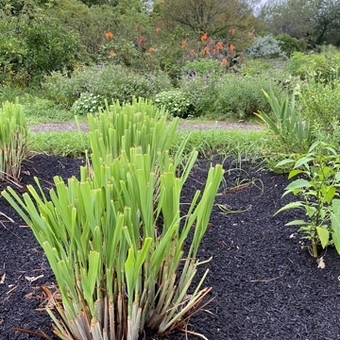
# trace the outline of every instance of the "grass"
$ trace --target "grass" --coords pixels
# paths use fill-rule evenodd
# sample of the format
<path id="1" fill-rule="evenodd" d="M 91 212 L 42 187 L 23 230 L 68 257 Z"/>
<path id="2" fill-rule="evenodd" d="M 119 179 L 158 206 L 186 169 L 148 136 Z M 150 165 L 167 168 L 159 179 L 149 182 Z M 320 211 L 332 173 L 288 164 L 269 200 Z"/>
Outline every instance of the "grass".
<path id="1" fill-rule="evenodd" d="M 214 130 L 179 131 L 177 142 L 180 143 L 183 139 L 187 139 L 187 145 L 186 147 L 188 152 L 194 148 L 198 150 L 200 157 L 208 158 L 217 154 L 224 155 L 233 155 L 237 157 L 241 156 L 248 159 L 255 156 L 260 155 L 266 144 L 266 137 L 263 131 L 241 130 L 219 130 Z M 30 150 L 33 152 L 46 153 L 64 156 L 77 157 L 83 155 L 85 150 L 89 150 L 89 145 L 88 134 L 84 132 L 69 132 L 52 132 L 30 133 Z"/>

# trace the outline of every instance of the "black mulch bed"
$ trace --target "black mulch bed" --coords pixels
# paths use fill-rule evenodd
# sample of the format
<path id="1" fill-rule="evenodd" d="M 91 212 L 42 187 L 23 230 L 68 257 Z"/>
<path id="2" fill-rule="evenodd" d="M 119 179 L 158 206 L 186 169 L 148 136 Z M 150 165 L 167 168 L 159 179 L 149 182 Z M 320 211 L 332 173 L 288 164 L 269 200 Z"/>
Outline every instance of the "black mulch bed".
<path id="1" fill-rule="evenodd" d="M 210 272 L 205 284 L 213 287 L 211 294 L 215 299 L 199 314 L 191 318 L 188 330 L 204 334 L 208 340 L 280 339 L 331 340 L 340 339 L 340 283 L 338 279 L 340 274 L 339 257 L 332 248 L 322 253 L 325 268 L 321 269 L 296 236 L 294 228 L 283 226 L 297 213 L 289 212 L 273 217 L 274 212 L 292 197 L 280 198 L 287 183 L 286 175 L 278 175 L 267 171 L 257 164 L 243 163 L 241 172 L 236 170 L 226 173 L 225 190 L 216 197 L 216 203 L 225 206 L 225 212 L 215 205 L 212 215 L 210 226 L 202 244 L 200 254 L 201 260 L 213 257 L 209 264 Z M 15 328 L 22 328 L 36 332 L 41 330 L 54 339 L 51 329 L 51 322 L 46 312 L 37 310 L 41 302 L 40 285 L 53 282 L 53 278 L 43 254 L 29 229 L 25 227 L 5 201 L 0 197 L 1 226 L 0 232 L 0 339 L 42 339 L 38 335 L 19 332 Z M 23 164 L 22 184 L 32 183 L 33 176 L 38 176 L 46 188 L 50 187 L 53 175 L 60 175 L 65 178 L 77 174 L 82 161 L 54 156 L 38 155 Z M 199 160 L 185 188 L 183 202 L 190 200 L 193 190 L 202 187 L 210 160 Z M 186 339 L 182 332 L 175 332 L 168 337 L 172 340 Z M 225 169 L 238 168 L 228 160 L 225 164 Z M 247 186 L 239 186 L 239 190 L 231 190 L 236 184 L 251 183 Z M 26 279 L 40 276 L 44 276 L 32 282 Z M 196 336 L 188 334 L 188 339 L 200 339 Z M 152 334 L 146 340 L 157 339 Z M 5 216 L 12 218 L 16 223 L 10 222 Z"/>

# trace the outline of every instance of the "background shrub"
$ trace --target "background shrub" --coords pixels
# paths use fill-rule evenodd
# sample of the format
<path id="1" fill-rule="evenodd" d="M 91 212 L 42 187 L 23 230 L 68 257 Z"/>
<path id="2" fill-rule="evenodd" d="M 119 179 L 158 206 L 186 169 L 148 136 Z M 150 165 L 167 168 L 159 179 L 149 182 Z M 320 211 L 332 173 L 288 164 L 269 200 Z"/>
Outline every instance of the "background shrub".
<path id="1" fill-rule="evenodd" d="M 221 75 L 224 71 L 224 69 L 221 65 L 221 63 L 217 60 L 205 58 L 201 58 L 193 61 L 187 61 L 184 65 L 182 69 L 183 74 L 184 76 L 201 75 L 208 75 L 217 74 Z"/>
<path id="2" fill-rule="evenodd" d="M 193 106 L 193 114 L 196 116 L 206 115 L 209 114 L 213 116 L 215 115 L 214 107 L 218 97 L 218 93 L 221 86 L 223 82 L 224 77 L 220 77 L 213 74 L 211 75 L 202 75 L 198 74 L 192 77 L 188 76 L 183 76 L 179 82 L 179 87 L 182 92 L 189 98 L 191 103 Z"/>
<path id="3" fill-rule="evenodd" d="M 272 88 L 275 95 L 280 97 L 280 89 L 278 85 L 265 77 L 249 77 L 251 76 L 240 77 L 229 75 L 223 83 L 219 91 L 214 110 L 220 117 L 228 118 L 245 119 L 253 117 L 254 112 L 262 111 L 265 112 L 270 112 L 270 107 L 263 93 L 263 89 L 267 92 Z"/>
<path id="4" fill-rule="evenodd" d="M 50 76 L 46 77 L 43 87 L 48 98 L 55 100 L 58 103 L 70 108 L 76 100 L 80 97 L 82 93 L 92 93 L 93 95 L 108 99 L 110 101 L 130 102 L 133 96 L 147 98 L 153 98 L 159 92 L 170 89 L 172 85 L 170 79 L 164 72 L 160 71 L 144 74 L 139 74 L 125 67 L 118 65 L 110 65 L 104 66 L 98 65 L 96 66 L 82 67 L 74 71 L 71 77 L 61 72 L 54 73 Z"/>
<path id="5" fill-rule="evenodd" d="M 279 57 L 283 55 L 283 53 L 281 49 L 279 41 L 275 39 L 272 35 L 268 35 L 266 36 L 261 37 L 256 37 L 254 40 L 253 45 L 249 48 L 247 50 L 247 55 L 252 58 L 275 58 Z"/>
<path id="6" fill-rule="evenodd" d="M 85 92 L 80 95 L 80 98 L 76 100 L 72 106 L 71 111 L 76 115 L 86 115 L 89 113 L 94 113 L 98 112 L 100 108 L 103 108 L 105 104 L 103 98 L 101 98 L 101 96 L 93 94 L 94 93 Z"/>
<path id="7" fill-rule="evenodd" d="M 179 90 L 172 90 L 168 91 L 164 91 L 156 95 L 154 100 L 157 106 L 165 108 L 172 116 L 176 117 L 187 118 L 189 115 L 194 114 L 194 107 L 191 102 L 188 96 L 183 92 Z"/>
<path id="8" fill-rule="evenodd" d="M 339 78 L 340 64 L 340 53 L 333 54 L 329 56 L 325 54 L 304 54 L 300 52 L 294 52 L 288 64 L 288 68 L 292 75 L 298 76 L 304 80 L 308 78 L 320 82 L 324 82 Z"/>
<path id="9" fill-rule="evenodd" d="M 306 42 L 302 39 L 297 39 L 293 37 L 288 34 L 280 34 L 275 37 L 275 39 L 279 41 L 279 44 L 282 51 L 289 57 L 295 52 L 304 52 L 306 49 Z"/>

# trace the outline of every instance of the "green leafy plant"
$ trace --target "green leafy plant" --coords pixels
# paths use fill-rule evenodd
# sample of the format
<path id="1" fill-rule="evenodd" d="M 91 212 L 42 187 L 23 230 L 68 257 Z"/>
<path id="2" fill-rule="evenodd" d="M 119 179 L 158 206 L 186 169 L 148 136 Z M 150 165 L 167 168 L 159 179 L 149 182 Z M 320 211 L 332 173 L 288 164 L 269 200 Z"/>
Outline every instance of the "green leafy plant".
<path id="1" fill-rule="evenodd" d="M 44 251 L 55 274 L 58 285 L 58 294 L 49 296 L 54 309 L 49 311 L 55 325 L 55 333 L 62 339 L 118 339 L 137 340 L 140 333 L 147 327 L 164 334 L 179 326 L 208 293 L 210 288 L 201 288 L 207 271 L 195 287 L 191 287 L 198 266 L 202 263 L 197 258 L 197 250 L 206 230 L 215 196 L 224 171 L 220 165 L 210 168 L 203 193 L 196 191 L 188 211 L 184 216 L 180 214 L 180 197 L 185 181 L 193 166 L 198 152 L 193 152 L 178 176 L 177 169 L 167 151 L 159 152 L 153 157 L 150 151 L 160 141 L 154 139 L 146 153 L 141 146 L 120 149 L 119 157 L 113 158 L 111 154 L 102 154 L 100 150 L 108 150 L 112 140 L 105 147 L 102 138 L 110 139 L 112 126 L 103 124 L 101 138 L 91 140 L 91 167 L 81 167 L 80 181 L 73 177 L 66 184 L 58 177 L 54 178 L 55 188 L 50 191 L 50 199 L 45 195 L 37 179 L 38 190 L 31 186 L 27 187 L 29 192 L 20 197 L 11 187 L 2 193 L 32 229 Z M 186 251 L 184 244 L 190 232 L 193 238 Z M 163 127 L 153 126 L 153 136 L 158 136 L 157 129 L 164 132 Z M 138 120 L 139 110 L 128 116 Z M 155 167 L 161 170 L 157 173 L 153 172 Z M 121 140 L 126 141 L 123 134 Z M 92 125 L 97 132 L 97 127 Z"/>
<path id="2" fill-rule="evenodd" d="M 254 117 L 254 113 L 258 111 L 268 112 L 270 109 L 269 103 L 263 95 L 262 90 L 268 91 L 272 90 L 272 92 L 279 96 L 279 87 L 275 86 L 274 82 L 266 77 L 259 76 L 251 77 L 252 76 L 241 77 L 233 75 L 229 75 L 223 79 L 218 92 L 217 100 L 213 106 L 217 115 L 240 120 Z"/>
<path id="3" fill-rule="evenodd" d="M 22 162 L 26 157 L 28 153 L 28 131 L 25 118 L 23 111 L 23 107 L 18 103 L 4 102 L 0 111 L 0 180 L 6 179 L 9 180 L 17 180 L 20 175 L 21 166 Z"/>
<path id="4" fill-rule="evenodd" d="M 74 114 L 79 115 L 85 115 L 89 113 L 93 113 L 98 112 L 100 108 L 102 108 L 104 104 L 104 100 L 102 99 L 100 95 L 95 95 L 92 93 L 85 92 L 87 93 L 81 93 L 80 98 L 75 101 L 71 108 Z"/>
<path id="5" fill-rule="evenodd" d="M 171 90 L 169 91 L 165 91 L 158 93 L 155 97 L 154 101 L 157 106 L 162 107 L 172 115 L 172 116 L 177 117 L 186 118 L 194 112 L 194 106 L 191 102 L 188 96 L 183 92 L 179 90 Z"/>
<path id="6" fill-rule="evenodd" d="M 73 72 L 71 78 L 66 73 L 56 72 L 46 78 L 43 87 L 45 93 L 48 98 L 54 100 L 57 104 L 61 104 L 68 108 L 71 107 L 81 93 L 88 92 L 106 99 L 110 101 L 131 102 L 133 96 L 137 97 L 152 98 L 161 91 L 170 89 L 171 85 L 171 81 L 167 75 L 160 71 L 146 74 L 138 73 L 120 65 L 96 65 L 98 66 L 81 67 Z"/>
<path id="7" fill-rule="evenodd" d="M 288 68 L 292 75 L 298 75 L 302 80 L 308 79 L 312 79 L 317 82 L 323 83 L 334 80 L 339 78 L 339 69 L 340 53 L 333 54 L 329 56 L 319 53 L 304 54 L 300 52 L 295 52 L 292 56 L 289 61 Z"/>
<path id="8" fill-rule="evenodd" d="M 309 122 L 304 120 L 296 107 L 295 98 L 296 93 L 293 93 L 290 100 L 287 97 L 281 101 L 276 97 L 272 91 L 268 92 L 263 91 L 272 111 L 272 116 L 262 111 L 255 113 L 267 126 L 269 130 L 284 147 L 286 152 L 302 152 L 309 148 L 312 137 L 312 126 Z"/>
<path id="9" fill-rule="evenodd" d="M 289 165 L 293 165 L 293 169 L 289 172 L 289 179 L 299 177 L 289 184 L 285 189 L 284 195 L 292 193 L 300 198 L 300 200 L 289 203 L 276 212 L 276 214 L 286 210 L 295 209 L 302 209 L 306 215 L 306 219 L 299 219 L 291 221 L 287 225 L 296 225 L 300 226 L 299 231 L 301 231 L 306 239 L 310 240 L 311 244 L 311 253 L 314 257 L 318 257 L 318 246 L 320 245 L 324 248 L 331 243 L 335 246 L 336 250 L 340 255 L 340 201 L 338 191 L 340 187 L 340 156 L 332 146 L 321 142 L 315 142 L 306 154 L 284 160 L 279 163 L 278 166 Z"/>

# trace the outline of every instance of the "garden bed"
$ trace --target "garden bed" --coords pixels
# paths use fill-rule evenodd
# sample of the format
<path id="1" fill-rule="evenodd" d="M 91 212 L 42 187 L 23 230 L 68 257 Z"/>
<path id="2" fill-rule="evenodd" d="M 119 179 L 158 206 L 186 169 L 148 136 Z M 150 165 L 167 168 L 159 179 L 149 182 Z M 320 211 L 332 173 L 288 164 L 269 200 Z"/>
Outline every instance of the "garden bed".
<path id="1" fill-rule="evenodd" d="M 210 295 L 215 299 L 199 313 L 189 320 L 188 331 L 202 333 L 208 340 L 280 339 L 327 340 L 340 339 L 340 328 L 338 320 L 340 313 L 340 270 L 338 264 L 339 258 L 333 248 L 321 253 L 325 268 L 318 268 L 317 262 L 309 255 L 308 250 L 299 240 L 294 228 L 283 226 L 297 213 L 290 211 L 273 217 L 274 213 L 293 197 L 280 198 L 288 182 L 286 176 L 274 174 L 264 169 L 263 164 L 246 162 L 237 165 L 228 159 L 224 163 L 226 171 L 225 182 L 217 197 L 209 228 L 201 246 L 199 256 L 201 260 L 212 259 L 207 266 L 210 270 L 205 284 L 213 288 Z M 15 330 L 19 328 L 35 332 L 41 330 L 53 339 L 50 317 L 40 307 L 43 301 L 40 285 L 49 285 L 53 283 L 53 276 L 43 255 L 29 228 L 25 227 L 22 222 L 4 200 L 0 198 L 1 223 L 0 230 L 0 338 L 6 340 L 41 339 L 38 335 Z M 44 187 L 51 187 L 52 175 L 59 175 L 65 178 L 78 174 L 82 160 L 43 155 L 37 155 L 24 163 L 22 174 L 22 184 L 32 183 L 33 176 L 39 177 Z M 194 190 L 202 187 L 210 161 L 199 159 L 185 187 L 182 202 L 189 202 Z M 170 340 L 186 339 L 184 333 L 176 332 L 168 336 Z M 146 335 L 146 340 L 157 339 L 156 335 Z M 188 333 L 188 339 L 200 339 Z M 24 186 L 18 191 L 25 192 Z"/>

